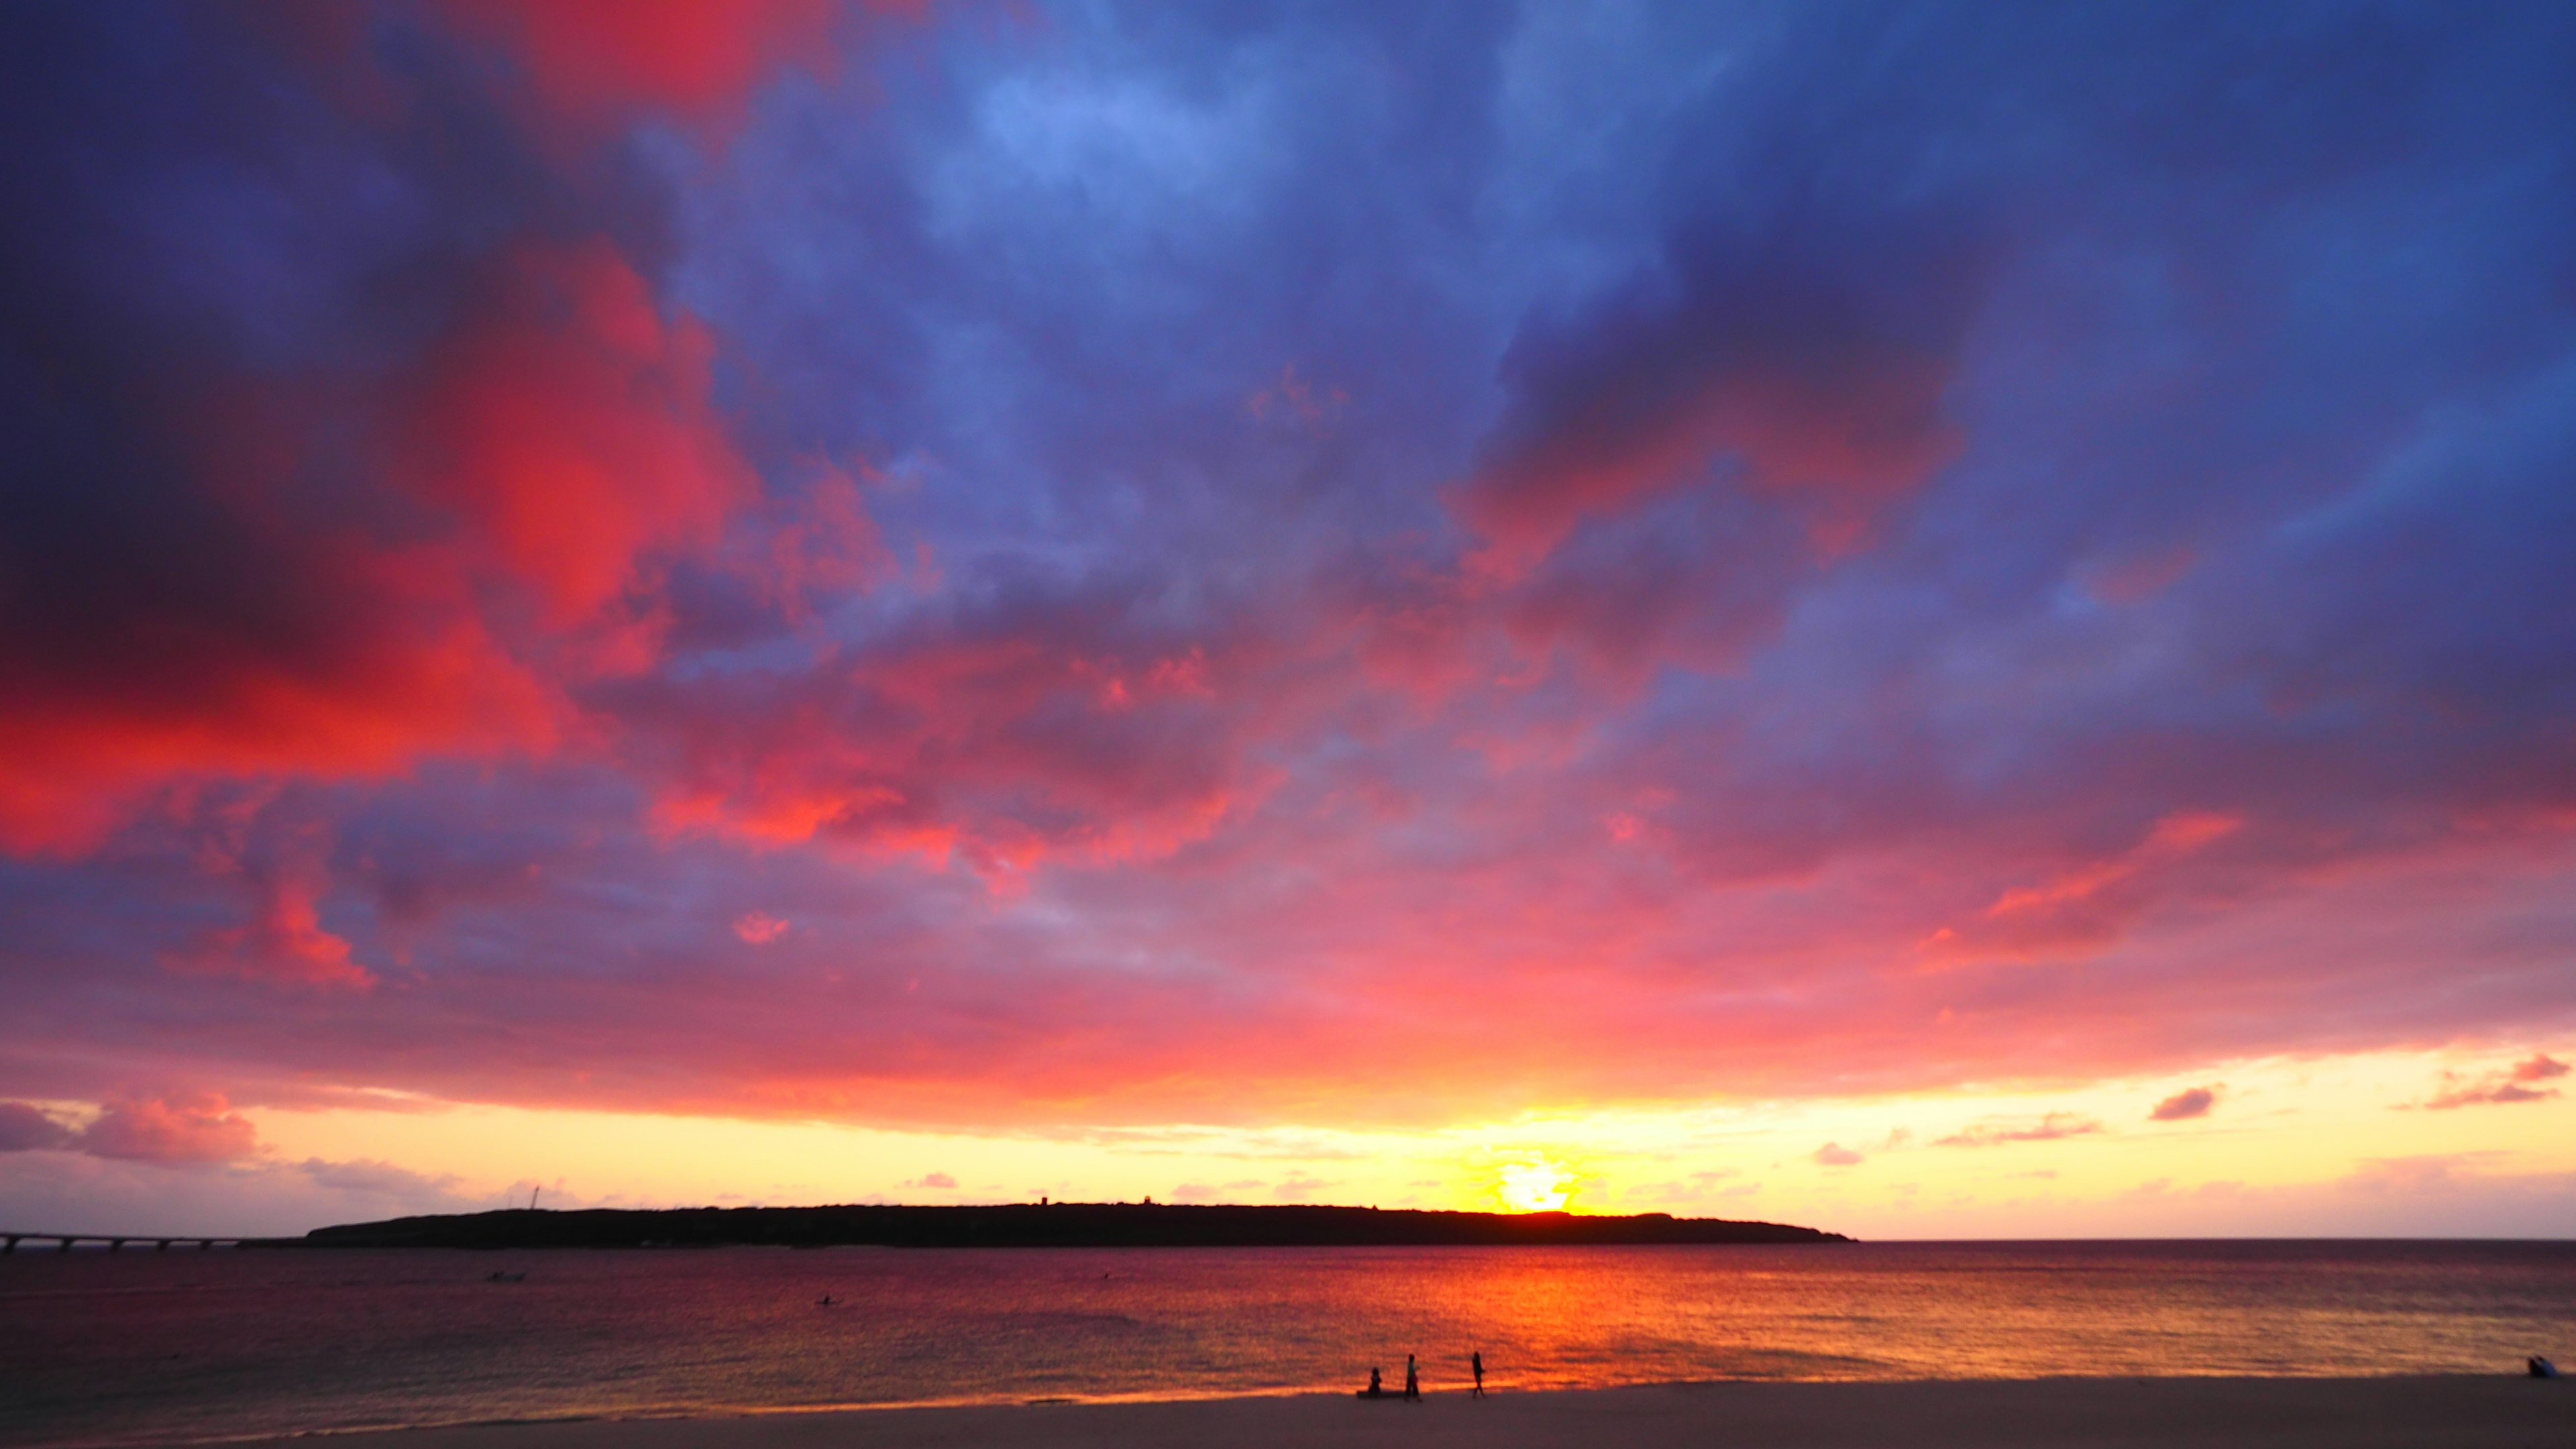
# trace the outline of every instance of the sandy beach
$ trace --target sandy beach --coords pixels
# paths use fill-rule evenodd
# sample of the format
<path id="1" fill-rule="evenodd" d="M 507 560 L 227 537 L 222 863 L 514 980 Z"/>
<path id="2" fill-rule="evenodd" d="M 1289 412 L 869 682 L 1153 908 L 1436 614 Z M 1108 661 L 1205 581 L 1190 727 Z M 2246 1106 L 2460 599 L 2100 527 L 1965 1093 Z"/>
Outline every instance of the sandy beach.
<path id="1" fill-rule="evenodd" d="M 2557 1449 L 2576 1443 L 2576 1385 L 2500 1375 L 2356 1379 L 2099 1379 L 1886 1383 L 1722 1383 L 1494 1394 L 1481 1402 L 1452 1391 L 1412 1404 L 1327 1395 L 1119 1404 L 1050 1404 L 787 1413 L 681 1419 L 471 1426 L 348 1436 L 368 1449 L 821 1449 L 827 1446 L 912 1449 L 1154 1449 L 1205 1446 L 1282 1449 L 1327 1445 L 1374 1449 L 1574 1449 L 1578 1446 L 1780 1446 L 1784 1449 L 2108 1446 L 2438 1446 Z"/>

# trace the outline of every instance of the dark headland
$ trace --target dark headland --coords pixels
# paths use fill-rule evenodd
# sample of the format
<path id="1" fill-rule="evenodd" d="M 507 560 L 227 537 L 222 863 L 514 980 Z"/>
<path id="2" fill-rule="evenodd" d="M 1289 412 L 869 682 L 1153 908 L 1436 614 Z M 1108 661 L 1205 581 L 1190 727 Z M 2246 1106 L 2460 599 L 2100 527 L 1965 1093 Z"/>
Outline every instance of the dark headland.
<path id="1" fill-rule="evenodd" d="M 1773 1223 L 1645 1215 L 1505 1214 L 1328 1206 L 1218 1206 L 1065 1203 L 980 1206 L 842 1206 L 543 1211 L 519 1210 L 413 1217 L 319 1228 L 300 1239 L 273 1240 L 276 1246 L 375 1248 L 428 1247 L 483 1249 L 877 1245 L 903 1247 L 1177 1247 L 1750 1244 L 1849 1242 L 1844 1235 Z"/>

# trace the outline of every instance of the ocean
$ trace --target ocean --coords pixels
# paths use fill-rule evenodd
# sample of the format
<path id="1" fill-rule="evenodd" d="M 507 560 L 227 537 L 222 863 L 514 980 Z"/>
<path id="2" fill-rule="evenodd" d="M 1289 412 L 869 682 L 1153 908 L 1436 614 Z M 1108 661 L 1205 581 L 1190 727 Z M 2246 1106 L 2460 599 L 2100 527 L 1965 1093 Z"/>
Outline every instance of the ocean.
<path id="1" fill-rule="evenodd" d="M 266 1251 L 29 1253 L 0 1257 L 0 1442 L 28 1446 L 145 1444 L 438 1423 L 941 1403 L 1198 1397 L 1358 1389 L 1374 1365 L 1398 1386 L 1407 1352 L 1419 1354 L 1427 1393 L 1464 1392 L 1470 1351 L 1483 1353 L 1490 1390 L 1714 1379 L 1896 1379 L 2097 1375 L 2357 1375 L 2520 1372 L 2526 1354 L 2576 1359 L 2576 1243 L 2118 1242 L 1669 1247 L 1140 1250 Z"/>

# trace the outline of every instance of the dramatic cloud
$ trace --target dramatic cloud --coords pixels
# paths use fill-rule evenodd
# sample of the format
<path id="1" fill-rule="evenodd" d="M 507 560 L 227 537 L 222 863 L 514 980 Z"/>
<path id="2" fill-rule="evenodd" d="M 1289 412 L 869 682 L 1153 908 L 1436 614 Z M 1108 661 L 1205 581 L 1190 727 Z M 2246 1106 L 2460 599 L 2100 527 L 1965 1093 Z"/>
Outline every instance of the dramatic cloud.
<path id="1" fill-rule="evenodd" d="M 2196 1119 L 2208 1115 L 2215 1102 L 2217 1089 L 2213 1087 L 2201 1087 L 2184 1090 L 2160 1101 L 2150 1113 L 2150 1120 L 2162 1122 Z"/>
<path id="2" fill-rule="evenodd" d="M 1813 1154 L 1814 1160 L 1821 1165 L 1835 1167 L 1858 1165 L 1864 1160 L 1864 1155 L 1860 1152 L 1828 1141 Z"/>
<path id="3" fill-rule="evenodd" d="M 652 551 L 693 540 L 712 543 L 729 512 L 753 498 L 756 483 L 708 410 L 712 343 L 700 325 L 684 315 L 667 324 L 640 276 L 605 241 L 565 249 L 529 245 L 506 259 L 458 332 L 425 361 L 419 392 L 393 453 L 395 475 L 410 492 L 461 519 L 507 573 L 532 585 L 557 623 L 583 620 L 633 584 L 638 562 Z"/>
<path id="4" fill-rule="evenodd" d="M 247 1107 L 414 1100 L 1006 1128 L 1494 1122 L 1561 1107 L 2216 1079 L 2231 1061 L 2396 1048 L 2530 1053 L 2576 1032 L 2576 289 L 2576 34 L 2539 7 L 2211 16 L 2156 7 L 1459 9 L 1430 13 L 450 0 L 284 9 L 139 3 L 0 8 L 0 892 L 0 1089 L 31 1102 L 110 1105 L 80 1144 L 175 1160 L 245 1160 L 247 1120 L 150 1089 L 200 1083 Z M 2426 1107 L 2525 1102 L 2563 1091 L 2550 1056 L 2438 1084 Z M 2038 1142 L 2105 1130 L 2068 1113 L 1969 1126 L 1945 1145 Z M 1190 1169 L 1194 1190 L 1297 1201 L 1329 1182 Z M 2151 1121 L 2205 1116 L 2203 1087 L 2159 1103 Z M 13 1110 L 7 1140 L 74 1145 Z"/>

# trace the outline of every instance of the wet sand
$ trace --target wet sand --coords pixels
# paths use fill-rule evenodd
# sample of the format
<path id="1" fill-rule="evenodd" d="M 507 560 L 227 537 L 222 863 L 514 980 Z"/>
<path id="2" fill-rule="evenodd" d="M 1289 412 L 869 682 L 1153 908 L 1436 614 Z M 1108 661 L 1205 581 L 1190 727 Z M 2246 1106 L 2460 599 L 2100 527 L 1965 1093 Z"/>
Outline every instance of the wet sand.
<path id="1" fill-rule="evenodd" d="M 680 1419 L 493 1425 L 334 1436 L 333 1443 L 368 1449 L 867 1449 L 1302 1449 L 1312 1446 L 1413 1449 L 1589 1449 L 1593 1446 L 1726 1446 L 1834 1449 L 2185 1445 L 2375 1449 L 2386 1445 L 2561 1449 L 2576 1444 L 2576 1383 L 2499 1375 L 2342 1379 L 2187 1378 L 1812 1384 L 1726 1383 L 1518 1393 L 1498 1390 L 1480 1402 L 1459 1392 L 1435 1393 L 1419 1404 L 1322 1395 L 1099 1405 L 1052 1404 L 784 1413 Z"/>

